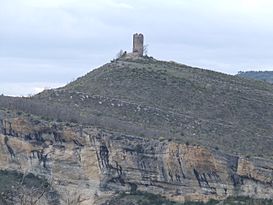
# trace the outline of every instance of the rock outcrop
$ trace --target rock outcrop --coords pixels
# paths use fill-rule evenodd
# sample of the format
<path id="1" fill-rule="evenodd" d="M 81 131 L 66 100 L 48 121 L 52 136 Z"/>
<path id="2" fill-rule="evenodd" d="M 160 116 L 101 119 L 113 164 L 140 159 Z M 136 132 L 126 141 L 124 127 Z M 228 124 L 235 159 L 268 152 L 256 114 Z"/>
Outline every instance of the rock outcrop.
<path id="1" fill-rule="evenodd" d="M 64 204 L 67 200 L 77 200 L 82 204 L 93 204 L 98 197 L 111 194 L 117 191 L 145 191 L 163 195 L 173 200 L 181 201 L 188 200 L 200 200 L 205 201 L 212 198 L 217 199 L 223 199 L 231 195 L 241 195 L 262 198 L 273 198 L 273 161 L 260 158 L 248 158 L 223 153 L 218 150 L 209 149 L 198 145 L 180 144 L 171 141 L 146 139 L 135 136 L 130 136 L 91 127 L 84 127 L 74 124 L 53 123 L 29 116 L 21 115 L 14 115 L 0 112 L 0 170 L 16 170 L 23 173 L 28 172 L 38 176 L 44 176 L 51 181 L 53 187 L 60 195 L 60 203 Z"/>

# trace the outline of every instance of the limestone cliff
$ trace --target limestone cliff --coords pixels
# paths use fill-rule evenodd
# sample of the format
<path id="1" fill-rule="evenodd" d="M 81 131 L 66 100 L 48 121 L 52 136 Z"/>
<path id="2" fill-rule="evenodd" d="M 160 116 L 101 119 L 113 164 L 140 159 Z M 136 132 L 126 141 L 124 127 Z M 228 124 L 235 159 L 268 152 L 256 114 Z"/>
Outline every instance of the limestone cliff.
<path id="1" fill-rule="evenodd" d="M 231 155 L 196 145 L 180 144 L 170 141 L 151 140 L 98 129 L 93 127 L 84 127 L 74 124 L 68 124 L 48 122 L 29 116 L 11 114 L 0 112 L 0 170 L 16 170 L 22 172 L 29 172 L 39 176 L 45 176 L 50 182 L 59 195 L 59 204 L 68 204 L 65 202 L 76 200 L 81 204 L 93 204 L 99 196 L 110 195 L 117 191 L 145 191 L 163 195 L 173 200 L 181 201 L 188 200 L 200 200 L 205 201 L 211 198 L 222 199 L 230 195 L 240 195 L 264 198 L 273 198 L 273 161 L 260 158 L 247 158 Z"/>

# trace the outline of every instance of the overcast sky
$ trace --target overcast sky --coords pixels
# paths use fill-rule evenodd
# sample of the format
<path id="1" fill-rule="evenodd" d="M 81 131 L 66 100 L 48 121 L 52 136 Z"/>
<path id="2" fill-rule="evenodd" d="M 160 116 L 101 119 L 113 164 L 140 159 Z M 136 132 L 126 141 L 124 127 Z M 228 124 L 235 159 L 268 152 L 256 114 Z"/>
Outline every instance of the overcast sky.
<path id="1" fill-rule="evenodd" d="M 182 63 L 227 73 L 234 74 L 241 70 L 273 70 L 273 0 L 267 0 L 0 0 L 0 94 L 11 95 L 26 95 L 38 92 L 45 88 L 51 88 L 61 86 L 101 65 L 105 64 L 115 57 L 120 49 L 131 51 L 132 33 L 141 32 L 145 35 L 145 44 L 149 45 L 148 50 L 150 55 L 158 59 L 167 60 L 172 60 Z"/>

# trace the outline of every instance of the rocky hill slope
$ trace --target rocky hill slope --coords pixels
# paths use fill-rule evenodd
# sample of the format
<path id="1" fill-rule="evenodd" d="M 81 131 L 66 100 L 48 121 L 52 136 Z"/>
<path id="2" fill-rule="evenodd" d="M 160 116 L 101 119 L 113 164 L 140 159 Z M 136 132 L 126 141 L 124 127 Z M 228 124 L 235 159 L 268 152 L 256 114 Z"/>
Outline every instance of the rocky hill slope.
<path id="1" fill-rule="evenodd" d="M 12 183 L 1 191 L 0 202 L 10 203 L 19 202 L 23 198 L 29 201 L 36 199 L 24 197 L 28 194 L 15 194 L 20 190 L 29 190 L 22 193 L 29 193 L 34 188 L 39 190 L 34 198 L 42 198 L 39 204 L 97 204 L 104 203 L 101 199 L 113 196 L 117 192 L 148 192 L 160 195 L 174 201 L 200 200 L 205 201 L 211 199 L 222 200 L 230 196 L 247 196 L 261 198 L 273 198 L 273 150 L 273 129 L 272 125 L 273 113 L 273 85 L 263 82 L 250 80 L 170 62 L 162 62 L 151 58 L 125 59 L 121 58 L 105 65 L 91 72 L 62 88 L 45 91 L 30 98 L 13 98 L 0 96 L 0 167 L 0 181 L 10 176 L 31 179 L 26 183 Z M 40 187 L 26 185 L 41 179 L 47 186 L 41 192 Z M 32 177 L 22 177 L 30 173 Z"/>
<path id="2" fill-rule="evenodd" d="M 73 115 L 72 120 L 90 124 L 104 128 L 129 134 L 140 135 L 147 138 L 170 138 L 178 142 L 203 145 L 219 149 L 226 152 L 260 156 L 272 157 L 273 133 L 272 121 L 273 117 L 273 85 L 267 83 L 245 79 L 211 71 L 191 67 L 171 62 L 158 61 L 150 58 L 142 58 L 135 60 L 121 59 L 105 65 L 93 71 L 60 89 L 47 91 L 35 96 L 35 100 L 50 104 L 59 104 L 69 106 L 69 110 L 78 110 Z"/>

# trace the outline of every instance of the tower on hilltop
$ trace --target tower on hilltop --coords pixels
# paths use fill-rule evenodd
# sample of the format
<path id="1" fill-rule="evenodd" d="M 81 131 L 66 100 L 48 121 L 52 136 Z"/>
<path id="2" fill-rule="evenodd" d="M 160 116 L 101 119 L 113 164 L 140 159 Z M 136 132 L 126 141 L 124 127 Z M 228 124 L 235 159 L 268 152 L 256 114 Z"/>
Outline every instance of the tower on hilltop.
<path id="1" fill-rule="evenodd" d="M 140 34 L 137 33 L 133 35 L 133 54 L 134 54 L 138 56 L 143 56 L 144 47 L 143 43 L 144 45 L 144 38 L 143 34 L 140 33 Z"/>

